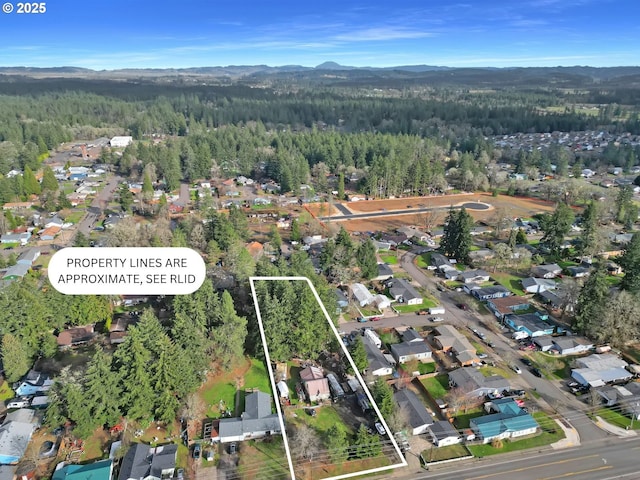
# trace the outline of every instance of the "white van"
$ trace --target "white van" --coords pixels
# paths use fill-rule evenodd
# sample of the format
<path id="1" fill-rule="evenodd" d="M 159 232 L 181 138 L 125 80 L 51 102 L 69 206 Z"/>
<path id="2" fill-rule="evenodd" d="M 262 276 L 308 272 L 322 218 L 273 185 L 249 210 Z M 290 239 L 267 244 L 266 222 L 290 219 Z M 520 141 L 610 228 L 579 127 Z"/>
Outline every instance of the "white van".
<path id="1" fill-rule="evenodd" d="M 428 309 L 429 314 L 433 315 L 444 314 L 445 314 L 445 308 L 441 306 L 437 306 L 439 307 L 432 307 Z"/>

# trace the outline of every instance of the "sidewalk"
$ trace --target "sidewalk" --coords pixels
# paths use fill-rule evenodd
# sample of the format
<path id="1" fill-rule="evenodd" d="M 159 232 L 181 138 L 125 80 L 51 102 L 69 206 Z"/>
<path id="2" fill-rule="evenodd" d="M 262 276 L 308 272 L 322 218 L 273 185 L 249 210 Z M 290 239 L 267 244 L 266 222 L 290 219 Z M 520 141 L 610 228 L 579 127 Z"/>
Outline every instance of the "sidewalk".
<path id="1" fill-rule="evenodd" d="M 637 432 L 633 430 L 627 430 L 623 428 L 613 425 L 607 422 L 600 417 L 596 416 L 595 424 L 600 428 L 610 434 L 615 435 L 621 437 L 630 437 L 637 436 Z"/>
<path id="2" fill-rule="evenodd" d="M 572 426 L 564 419 L 555 419 L 556 423 L 561 427 L 565 434 L 565 438 L 558 441 L 550 445 L 554 449 L 558 449 L 567 448 L 580 445 L 580 438 L 578 433 L 576 429 Z"/>

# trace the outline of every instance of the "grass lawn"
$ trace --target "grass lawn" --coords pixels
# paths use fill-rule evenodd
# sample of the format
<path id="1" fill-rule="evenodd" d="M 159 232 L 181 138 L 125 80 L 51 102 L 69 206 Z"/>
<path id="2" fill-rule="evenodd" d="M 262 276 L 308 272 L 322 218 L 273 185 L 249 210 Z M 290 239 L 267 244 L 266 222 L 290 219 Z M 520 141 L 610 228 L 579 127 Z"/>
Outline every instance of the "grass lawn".
<path id="1" fill-rule="evenodd" d="M 521 281 L 522 277 L 507 273 L 503 272 L 496 272 L 491 274 L 492 277 L 502 285 L 507 288 L 516 295 L 522 296 L 525 295 L 525 291 L 522 288 Z"/>
<path id="2" fill-rule="evenodd" d="M 422 385 L 426 388 L 433 398 L 443 398 L 447 394 L 449 386 L 448 379 L 447 375 L 437 375 L 439 376 L 423 379 L 421 381 Z"/>
<path id="3" fill-rule="evenodd" d="M 504 440 L 502 448 L 493 448 L 490 444 L 469 446 L 469 450 L 477 457 L 481 457 L 490 455 L 515 451 L 544 446 L 558 441 L 565 437 L 564 433 L 557 423 L 544 412 L 537 412 L 532 415 L 542 429 L 542 433 L 535 436 L 514 441 Z"/>
<path id="4" fill-rule="evenodd" d="M 490 366 L 486 366 L 479 369 L 483 376 L 488 377 L 494 375 L 498 375 L 502 376 L 506 378 L 510 378 L 515 374 L 509 369 L 503 368 Z"/>
<path id="5" fill-rule="evenodd" d="M 238 375 L 244 373 L 244 383 L 241 388 L 242 391 L 253 389 L 258 389 L 263 392 L 270 393 L 271 391 L 270 383 L 266 367 L 260 360 L 254 359 L 246 359 L 245 364 L 230 372 L 222 374 L 207 382 L 201 391 L 201 395 L 208 408 L 207 415 L 212 418 L 219 418 L 221 410 L 231 409 L 234 415 L 238 415 L 244 408 L 244 395 L 240 399 L 240 412 L 235 412 L 236 378 Z"/>
<path id="6" fill-rule="evenodd" d="M 449 280 L 444 282 L 447 288 L 454 289 L 458 288 L 463 286 L 465 284 L 462 282 L 453 280 Z"/>
<path id="7" fill-rule="evenodd" d="M 623 354 L 629 357 L 636 363 L 640 363 L 640 345 L 634 345 L 636 346 L 631 346 L 626 348 L 622 350 Z"/>
<path id="8" fill-rule="evenodd" d="M 576 357 L 572 356 L 566 357 L 555 356 L 542 352 L 535 351 L 530 354 L 530 357 L 534 362 L 542 371 L 547 377 L 556 378 L 561 380 L 570 377 L 571 371 L 571 363 Z"/>
<path id="9" fill-rule="evenodd" d="M 430 265 L 431 261 L 431 252 L 428 252 L 417 256 L 416 261 L 416 265 L 421 268 L 425 268 L 425 269 Z"/>
<path id="10" fill-rule="evenodd" d="M 455 416 L 455 425 L 457 429 L 462 429 L 469 428 L 471 419 L 479 417 L 485 415 L 485 411 L 480 407 L 478 408 L 469 409 L 465 412 L 459 414 Z"/>
<path id="11" fill-rule="evenodd" d="M 0 244 L 0 248 L 4 249 L 15 248 L 19 246 L 19 243 L 17 242 L 13 242 L 15 243 L 6 243 Z"/>
<path id="12" fill-rule="evenodd" d="M 333 406 L 327 405 L 316 408 L 317 415 L 313 418 L 301 409 L 296 410 L 297 418 L 291 420 L 295 423 L 305 423 L 313 428 L 321 435 L 334 425 L 342 425 L 344 431 L 350 435 L 353 433 L 351 427 L 346 424 Z"/>
<path id="13" fill-rule="evenodd" d="M 3 381 L 3 382 L 0 386 L 0 401 L 4 401 L 15 397 L 15 392 L 12 390 L 7 381 Z"/>
<path id="14" fill-rule="evenodd" d="M 605 421 L 613 425 L 617 426 L 621 428 L 625 428 L 630 427 L 631 423 L 631 418 L 609 408 L 599 408 L 595 413 L 595 415 L 599 416 Z M 640 422 L 634 420 L 633 425 L 634 430 L 640 429 Z"/>
<path id="15" fill-rule="evenodd" d="M 403 371 L 410 375 L 413 372 L 418 372 L 422 375 L 431 373 L 435 372 L 437 366 L 436 362 L 429 362 L 423 363 L 417 360 L 413 360 L 402 365 L 401 366 Z"/>
<path id="16" fill-rule="evenodd" d="M 394 265 L 398 263 L 398 259 L 396 255 L 380 255 L 380 257 L 381 261 L 385 263 L 390 265 Z"/>
<path id="17" fill-rule="evenodd" d="M 609 275 L 605 278 L 609 286 L 612 287 L 618 286 L 621 283 L 623 276 L 617 276 Z"/>
<path id="18" fill-rule="evenodd" d="M 391 331 L 380 334 L 380 338 L 383 343 L 383 344 L 387 345 L 396 344 L 400 343 L 401 341 L 400 337 L 394 332 Z"/>
<path id="19" fill-rule="evenodd" d="M 70 223 L 76 224 L 82 219 L 86 212 L 82 211 L 74 211 L 65 218 L 65 222 Z"/>
<path id="20" fill-rule="evenodd" d="M 421 454 L 422 459 L 427 463 L 440 461 L 463 457 L 467 456 L 471 453 L 462 445 L 458 444 L 442 447 L 434 447 L 424 450 Z"/>
<path id="21" fill-rule="evenodd" d="M 427 298 L 423 298 L 423 303 L 416 305 L 400 305 L 394 304 L 394 308 L 401 313 L 410 313 L 419 311 L 423 309 L 427 309 L 436 306 L 437 304 L 434 300 Z"/>

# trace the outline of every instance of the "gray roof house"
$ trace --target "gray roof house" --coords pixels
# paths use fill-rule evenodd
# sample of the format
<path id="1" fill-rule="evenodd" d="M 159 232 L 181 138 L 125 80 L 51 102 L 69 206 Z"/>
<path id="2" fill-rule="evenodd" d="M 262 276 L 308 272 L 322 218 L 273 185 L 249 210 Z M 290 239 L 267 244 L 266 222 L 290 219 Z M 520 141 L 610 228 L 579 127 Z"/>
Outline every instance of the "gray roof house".
<path id="1" fill-rule="evenodd" d="M 393 272 L 391 268 L 386 264 L 382 263 L 378 263 L 378 274 L 377 276 L 373 278 L 373 280 L 384 281 L 389 279 L 393 277 Z"/>
<path id="2" fill-rule="evenodd" d="M 22 253 L 17 260 L 17 264 L 22 264 L 32 266 L 33 264 L 40 255 L 40 249 L 36 248 L 32 248 L 27 251 Z"/>
<path id="3" fill-rule="evenodd" d="M 564 336 L 566 337 L 556 337 L 552 340 L 554 345 L 552 348 L 557 351 L 561 355 L 574 355 L 584 353 L 589 351 L 593 348 L 594 344 L 583 337 Z"/>
<path id="4" fill-rule="evenodd" d="M 480 300 L 483 301 L 494 299 L 507 297 L 512 295 L 511 291 L 505 287 L 501 285 L 491 285 L 491 286 L 475 288 L 470 289 L 466 292 Z M 465 285 L 465 289 L 466 291 L 469 285 Z"/>
<path id="5" fill-rule="evenodd" d="M 27 275 L 32 266 L 24 264 L 16 264 L 7 269 L 7 270 L 2 277 L 3 280 L 16 280 L 22 278 Z"/>
<path id="6" fill-rule="evenodd" d="M 449 259 L 445 256 L 439 253 L 433 252 L 431 254 L 431 263 L 434 267 L 438 268 L 444 265 L 450 265 Z"/>
<path id="7" fill-rule="evenodd" d="M 449 421 L 437 421 L 428 428 L 428 429 L 434 444 L 438 447 L 453 445 L 461 442 L 462 438 L 458 432 Z"/>
<path id="8" fill-rule="evenodd" d="M 32 434 L 39 425 L 35 415 L 35 410 L 27 409 L 19 409 L 7 414 L 4 422 L 0 427 L 0 464 L 16 464 L 24 454 L 31 438 Z"/>
<path id="9" fill-rule="evenodd" d="M 428 427 L 434 423 L 433 419 L 422 402 L 413 391 L 407 389 L 403 389 L 394 393 L 395 400 L 401 410 L 407 414 L 407 419 L 413 435 L 418 435 L 427 431 Z"/>
<path id="10" fill-rule="evenodd" d="M 459 387 L 471 397 L 483 397 L 490 393 L 499 393 L 510 388 L 508 380 L 499 375 L 494 375 L 486 377 L 479 371 L 474 368 L 469 368 L 462 367 L 448 373 L 450 384 L 455 387 Z"/>
<path id="11" fill-rule="evenodd" d="M 360 306 L 363 307 L 370 304 L 373 300 L 373 294 L 361 283 L 355 283 L 349 286 L 353 297 Z"/>
<path id="12" fill-rule="evenodd" d="M 344 308 L 348 307 L 349 303 L 349 301 L 347 297 L 342 290 L 341 290 L 337 288 L 335 289 L 335 293 L 337 300 L 337 304 L 339 308 Z"/>
<path id="13" fill-rule="evenodd" d="M 476 270 L 469 270 L 462 272 L 458 275 L 458 280 L 466 284 L 473 283 L 479 283 L 488 282 L 490 279 L 490 274 L 483 270 L 480 269 Z"/>
<path id="14" fill-rule="evenodd" d="M 598 387 L 603 386 L 608 383 L 618 382 L 632 379 L 632 374 L 625 368 L 629 364 L 614 354 L 593 354 L 586 357 L 577 358 L 575 362 L 578 368 L 572 369 L 571 377 L 583 385 L 588 385 L 592 387 Z"/>
<path id="15" fill-rule="evenodd" d="M 405 342 L 391 345 L 390 349 L 391 353 L 398 363 L 402 364 L 414 360 L 426 361 L 432 358 L 432 352 L 426 342 L 423 341 L 419 342 Z"/>
<path id="16" fill-rule="evenodd" d="M 531 271 L 535 276 L 540 278 L 551 279 L 556 277 L 562 273 L 562 269 L 559 265 L 555 264 L 547 264 L 543 265 L 539 265 L 532 267 Z"/>
<path id="17" fill-rule="evenodd" d="M 640 420 L 640 382 L 630 382 L 624 385 L 610 386 L 595 389 L 603 399 L 604 403 L 608 406 L 613 406 L 618 405 L 621 411 L 637 420 Z"/>
<path id="18" fill-rule="evenodd" d="M 259 438 L 273 434 L 281 434 L 280 422 L 277 414 L 271 414 L 271 396 L 265 392 L 256 391 L 247 395 L 245 401 L 245 410 L 240 417 L 234 418 L 226 418 L 220 419 L 219 428 L 219 437 L 221 443 L 240 441 L 252 438 Z"/>
<path id="19" fill-rule="evenodd" d="M 410 283 L 403 279 L 394 279 L 389 292 L 394 299 L 400 302 L 406 303 L 408 305 L 423 304 L 423 298 Z"/>
<path id="20" fill-rule="evenodd" d="M 390 364 L 384 356 L 380 349 L 376 347 L 368 337 L 364 336 L 362 340 L 367 355 L 368 365 L 367 370 L 374 376 L 383 376 L 392 374 L 393 370 Z"/>
<path id="21" fill-rule="evenodd" d="M 177 444 L 171 444 L 155 447 L 140 443 L 134 443 L 129 449 L 122 460 L 118 480 L 159 480 L 173 477 L 176 468 Z"/>
<path id="22" fill-rule="evenodd" d="M 556 282 L 552 280 L 541 278 L 529 277 L 521 280 L 522 285 L 524 289 L 527 293 L 539 293 L 543 292 L 547 290 L 551 290 L 556 288 Z"/>

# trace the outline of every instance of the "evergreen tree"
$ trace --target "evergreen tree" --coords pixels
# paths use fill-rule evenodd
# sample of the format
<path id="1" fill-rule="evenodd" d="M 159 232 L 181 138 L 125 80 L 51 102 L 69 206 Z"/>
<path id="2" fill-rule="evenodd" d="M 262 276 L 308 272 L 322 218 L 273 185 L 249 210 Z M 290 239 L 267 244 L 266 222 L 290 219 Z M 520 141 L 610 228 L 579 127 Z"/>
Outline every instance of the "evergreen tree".
<path id="1" fill-rule="evenodd" d="M 632 293 L 637 294 L 640 290 L 640 233 L 634 233 L 630 241 L 626 247 L 623 254 L 618 260 L 619 265 L 624 269 L 624 276 L 620 285 L 621 289 L 626 290 Z"/>
<path id="2" fill-rule="evenodd" d="M 142 191 L 143 199 L 148 202 L 153 198 L 154 191 L 152 182 L 150 174 L 147 170 L 145 172 L 143 180 Z"/>
<path id="3" fill-rule="evenodd" d="M 280 252 L 282 244 L 282 239 L 276 225 L 272 225 L 271 227 L 269 237 L 270 235 L 270 241 L 272 248 L 273 248 L 278 252 Z"/>
<path id="4" fill-rule="evenodd" d="M 469 254 L 472 245 L 471 230 L 474 221 L 463 206 L 460 210 L 456 211 L 452 209 L 447 217 L 442 240 L 441 241 L 441 248 L 446 256 L 454 258 L 459 262 L 468 264 Z"/>
<path id="5" fill-rule="evenodd" d="M 372 390 L 372 394 L 379 408 L 381 413 L 384 418 L 391 418 L 395 411 L 396 405 L 393 395 L 393 390 L 385 380 L 380 377 L 378 377 L 375 382 Z"/>
<path id="6" fill-rule="evenodd" d="M 229 208 L 229 221 L 236 233 L 242 240 L 246 241 L 250 236 L 248 225 L 248 220 L 246 215 L 241 209 L 234 205 Z"/>
<path id="7" fill-rule="evenodd" d="M 75 237 L 74 242 L 74 246 L 77 247 L 88 247 L 89 245 L 89 241 L 87 237 L 80 231 L 79 230 Z"/>
<path id="8" fill-rule="evenodd" d="M 357 432 L 352 455 L 356 458 L 362 459 L 366 458 L 379 456 L 382 452 L 382 448 L 379 437 L 376 434 L 368 433 L 367 428 L 364 424 L 361 424 Z"/>
<path id="9" fill-rule="evenodd" d="M 584 210 L 582 216 L 582 231 L 580 237 L 580 241 L 579 250 L 581 254 L 591 256 L 595 254 L 598 246 L 597 243 L 598 225 L 597 220 L 598 216 L 597 205 L 594 201 L 590 201 Z"/>
<path id="10" fill-rule="evenodd" d="M 344 174 L 345 173 L 341 172 L 339 173 L 337 190 L 338 192 L 338 199 L 341 200 L 345 200 L 345 183 Z"/>
<path id="11" fill-rule="evenodd" d="M 364 371 L 368 367 L 368 363 L 367 354 L 362 340 L 359 335 L 355 340 L 355 341 L 350 344 L 349 348 L 349 352 L 357 368 L 360 372 Z"/>
<path id="12" fill-rule="evenodd" d="M 7 381 L 11 383 L 17 381 L 28 372 L 32 362 L 29 354 L 22 341 L 18 338 L 10 333 L 5 333 L 2 338 L 2 358 L 4 369 L 4 374 Z M 9 313 L 5 311 L 4 313 Z"/>
<path id="13" fill-rule="evenodd" d="M 301 233 L 298 219 L 293 219 L 291 223 L 291 241 L 299 242 L 303 239 Z"/>
<path id="14" fill-rule="evenodd" d="M 566 203 L 559 203 L 552 215 L 547 214 L 543 215 L 540 221 L 540 225 L 544 234 L 540 242 L 547 247 L 552 255 L 558 256 L 560 252 L 565 236 L 568 234 L 575 219 L 575 216 L 571 208 Z"/>
<path id="15" fill-rule="evenodd" d="M 369 239 L 360 245 L 357 252 L 357 262 L 360 269 L 361 277 L 368 280 L 378 276 L 378 268 L 375 245 L 371 239 Z"/>
<path id="16" fill-rule="evenodd" d="M 86 402 L 89 407 L 95 428 L 101 425 L 113 426 L 119 421 L 121 414 L 120 408 L 121 390 L 118 384 L 116 376 L 111 368 L 112 361 L 112 357 L 106 353 L 99 347 L 94 354 L 87 367 L 85 378 L 85 383 L 84 394 Z"/>
<path id="17" fill-rule="evenodd" d="M 41 187 L 34 174 L 32 170 L 29 166 L 25 166 L 23 177 L 24 181 L 24 190 L 26 195 L 39 195 L 41 192 Z"/>
<path id="18" fill-rule="evenodd" d="M 347 460 L 348 455 L 349 443 L 346 434 L 343 429 L 336 424 L 332 424 L 326 432 L 325 437 L 325 445 L 332 462 L 338 464 L 342 463 Z"/>
<path id="19" fill-rule="evenodd" d="M 151 382 L 151 373 L 149 367 L 151 356 L 149 352 L 145 347 L 136 326 L 130 329 L 126 341 L 117 348 L 115 355 L 116 364 L 122 391 L 121 400 L 124 412 L 129 419 L 145 421 L 152 418 L 155 394 Z"/>
<path id="20" fill-rule="evenodd" d="M 237 359 L 242 358 L 244 351 L 244 345 L 247 334 L 247 321 L 245 317 L 240 317 L 236 313 L 232 298 L 228 291 L 224 291 L 221 296 L 219 309 L 216 313 L 216 321 L 211 331 L 212 348 L 214 352 L 214 357 L 225 370 L 230 368 Z"/>
<path id="21" fill-rule="evenodd" d="M 587 332 L 592 328 L 593 324 L 598 322 L 602 315 L 606 307 L 610 294 L 610 288 L 607 281 L 607 273 L 604 265 L 600 264 L 596 269 L 589 277 L 584 286 L 580 292 L 575 309 L 574 328 L 583 333 Z"/>
<path id="22" fill-rule="evenodd" d="M 134 199 L 133 194 L 126 183 L 120 185 L 118 192 L 118 201 L 123 211 L 128 211 L 133 203 Z"/>
<path id="23" fill-rule="evenodd" d="M 59 210 L 72 208 L 72 204 L 71 204 L 63 190 L 60 190 L 58 196 L 57 200 L 58 204 L 57 206 Z"/>
<path id="24" fill-rule="evenodd" d="M 41 186 L 42 192 L 47 191 L 54 192 L 58 190 L 58 182 L 52 169 L 48 165 L 43 168 L 43 176 Z"/>
<path id="25" fill-rule="evenodd" d="M 525 232 L 521 227 L 517 231 L 516 240 L 516 244 L 519 245 L 524 245 L 528 244 L 528 240 L 527 236 Z"/>

